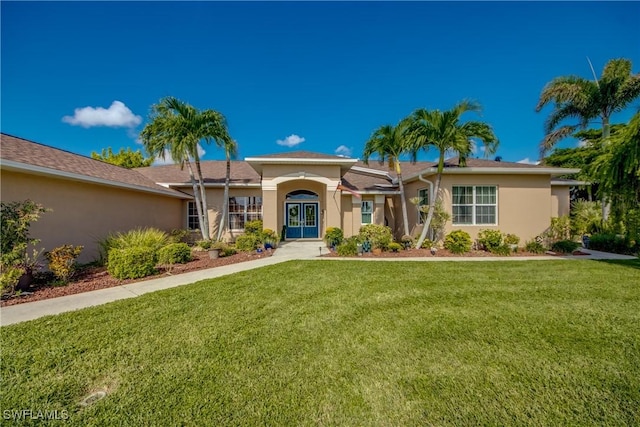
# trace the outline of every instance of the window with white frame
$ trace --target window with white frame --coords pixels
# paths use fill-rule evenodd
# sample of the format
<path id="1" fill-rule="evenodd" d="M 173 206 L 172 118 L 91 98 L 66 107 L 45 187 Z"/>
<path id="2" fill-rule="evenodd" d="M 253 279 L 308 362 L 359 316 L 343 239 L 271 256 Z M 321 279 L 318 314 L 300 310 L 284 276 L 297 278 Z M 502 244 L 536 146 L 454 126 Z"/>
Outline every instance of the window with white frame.
<path id="1" fill-rule="evenodd" d="M 244 230 L 246 221 L 258 220 L 262 219 L 262 197 L 252 197 L 243 196 L 239 197 L 229 197 L 229 228 L 233 230 Z"/>
<path id="2" fill-rule="evenodd" d="M 418 189 L 418 202 L 417 206 L 418 214 L 418 224 L 423 224 L 427 217 L 428 212 L 429 200 L 429 192 L 428 188 Z"/>
<path id="3" fill-rule="evenodd" d="M 497 225 L 497 186 L 452 186 L 452 219 L 453 225 Z"/>
<path id="4" fill-rule="evenodd" d="M 187 228 L 191 230 L 199 230 L 199 218 L 196 205 L 194 201 L 189 201 L 187 209 Z"/>
<path id="5" fill-rule="evenodd" d="M 364 224 L 370 224 L 372 223 L 373 211 L 373 201 L 369 200 L 364 200 L 362 201 L 361 210 L 361 223 Z"/>

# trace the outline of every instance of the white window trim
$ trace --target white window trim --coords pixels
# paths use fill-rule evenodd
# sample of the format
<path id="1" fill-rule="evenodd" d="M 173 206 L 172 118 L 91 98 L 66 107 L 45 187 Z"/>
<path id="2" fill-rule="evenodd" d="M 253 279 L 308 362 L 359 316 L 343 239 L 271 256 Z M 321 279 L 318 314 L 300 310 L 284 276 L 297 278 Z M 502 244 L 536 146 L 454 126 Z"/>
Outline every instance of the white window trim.
<path id="1" fill-rule="evenodd" d="M 195 205 L 196 201 L 188 201 L 186 207 L 187 211 L 186 220 L 186 229 L 191 230 L 200 230 L 199 225 L 200 219 Z M 197 219 L 198 223 L 198 227 L 196 228 L 190 228 L 189 224 L 192 217 Z M 195 209 L 195 214 L 191 215 L 191 211 L 190 207 L 193 203 L 194 211 Z"/>
<path id="2" fill-rule="evenodd" d="M 420 211 L 421 206 L 429 206 L 428 204 L 426 205 L 418 205 L 416 206 L 417 212 L 417 224 L 421 226 L 424 222 L 422 219 L 422 214 L 421 209 Z M 429 187 L 422 187 L 424 188 L 419 188 L 417 191 L 417 196 L 419 200 L 420 198 L 420 192 L 424 190 L 428 191 L 427 192 L 427 199 L 429 200 L 430 196 L 429 191 Z"/>
<path id="3" fill-rule="evenodd" d="M 374 200 L 362 200 L 361 209 L 361 224 L 364 225 L 369 224 L 373 224 L 375 205 Z M 363 222 L 362 218 L 365 213 L 370 215 L 371 220 L 369 221 L 371 222 Z M 369 212 L 365 212 L 364 209 L 365 204 L 369 204 L 371 207 L 371 211 Z"/>
<path id="4" fill-rule="evenodd" d="M 228 202 L 227 222 L 227 226 L 231 231 L 240 232 L 244 231 L 244 228 L 238 229 L 231 229 L 231 215 L 238 215 L 240 212 L 233 212 L 235 213 L 230 212 L 230 202 Z M 263 203 L 262 196 L 229 196 L 229 200 L 233 197 L 238 198 L 242 197 L 245 198 L 261 198 L 260 205 L 260 213 L 259 211 L 260 220 L 263 220 Z M 245 205 L 244 218 L 244 223 L 248 222 L 247 215 L 248 213 L 246 209 L 247 205 Z"/>
<path id="5" fill-rule="evenodd" d="M 461 227 L 470 226 L 498 226 L 499 224 L 498 212 L 499 200 L 499 189 L 498 185 L 487 184 L 487 185 L 460 184 L 458 185 L 453 185 L 451 189 L 451 215 L 452 225 Z M 454 222 L 453 210 L 454 206 L 470 206 L 466 204 L 462 205 L 453 203 L 453 187 L 472 187 L 472 223 L 458 223 Z M 486 223 L 478 224 L 476 221 L 476 206 L 495 206 L 495 223 Z M 476 187 L 494 187 L 496 200 L 495 204 L 480 204 L 476 203 Z"/>

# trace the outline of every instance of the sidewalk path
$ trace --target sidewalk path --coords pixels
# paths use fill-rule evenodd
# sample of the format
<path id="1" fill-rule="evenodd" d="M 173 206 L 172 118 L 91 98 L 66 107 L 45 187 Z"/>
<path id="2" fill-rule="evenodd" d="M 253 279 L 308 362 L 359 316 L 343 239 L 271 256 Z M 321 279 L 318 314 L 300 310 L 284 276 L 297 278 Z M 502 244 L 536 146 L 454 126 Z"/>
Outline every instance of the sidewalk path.
<path id="1" fill-rule="evenodd" d="M 123 299 L 136 297 L 147 293 L 193 283 L 201 280 L 215 278 L 292 260 L 306 260 L 310 259 L 340 261 L 454 261 L 504 261 L 582 259 L 636 259 L 635 257 L 588 250 L 582 250 L 591 254 L 587 256 L 577 256 L 495 257 L 417 258 L 354 258 L 318 257 L 329 252 L 321 240 L 313 241 L 297 241 L 284 243 L 274 252 L 273 256 L 235 264 L 154 279 L 95 291 L 4 307 L 0 308 L 0 324 L 4 326 L 35 319 L 46 316 L 103 304 Z"/>

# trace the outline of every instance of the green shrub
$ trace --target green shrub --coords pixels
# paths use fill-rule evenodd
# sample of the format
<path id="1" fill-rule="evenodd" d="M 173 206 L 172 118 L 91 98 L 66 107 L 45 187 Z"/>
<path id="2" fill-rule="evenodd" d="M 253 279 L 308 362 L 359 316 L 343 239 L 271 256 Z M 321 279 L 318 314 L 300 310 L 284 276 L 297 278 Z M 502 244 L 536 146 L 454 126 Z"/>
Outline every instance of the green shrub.
<path id="1" fill-rule="evenodd" d="M 169 241 L 172 243 L 186 243 L 187 240 L 190 234 L 190 231 L 186 229 L 174 229 L 170 231 L 169 236 Z"/>
<path id="2" fill-rule="evenodd" d="M 358 254 L 357 246 L 358 244 L 358 238 L 354 236 L 343 240 L 341 244 L 337 247 L 336 251 L 339 256 L 354 256 Z"/>
<path id="3" fill-rule="evenodd" d="M 569 216 L 565 215 L 560 217 L 551 217 L 551 224 L 548 230 L 546 231 L 545 236 L 552 243 L 561 240 L 568 240 L 571 236 L 571 221 Z"/>
<path id="4" fill-rule="evenodd" d="M 31 223 L 37 221 L 42 213 L 49 211 L 41 205 L 29 200 L 13 202 L 0 202 L 0 285 L 2 293 L 12 294 L 19 282 L 20 277 L 26 273 L 32 273 L 35 269 L 39 268 L 38 259 L 41 252 L 33 248 L 33 257 L 29 256 L 28 247 L 37 245 L 41 240 L 31 238 L 29 234 Z"/>
<path id="5" fill-rule="evenodd" d="M 260 236 L 254 233 L 250 233 L 252 234 L 247 234 L 241 235 L 236 238 L 235 246 L 238 251 L 242 251 L 249 252 L 256 250 L 262 242 L 261 241 Z"/>
<path id="6" fill-rule="evenodd" d="M 339 246 L 342 242 L 344 238 L 343 230 L 338 227 L 328 227 L 326 230 L 324 239 L 328 247 L 335 247 Z"/>
<path id="7" fill-rule="evenodd" d="M 432 247 L 436 247 L 436 243 L 429 239 L 425 239 L 422 244 L 421 247 L 421 248 L 426 249 L 431 249 Z"/>
<path id="8" fill-rule="evenodd" d="M 393 236 L 390 228 L 386 226 L 374 224 L 366 224 L 360 228 L 358 237 L 360 241 L 368 240 L 371 244 L 373 249 L 387 250 L 389 245 L 393 240 Z"/>
<path id="9" fill-rule="evenodd" d="M 413 246 L 414 242 L 414 240 L 412 236 L 408 235 L 403 235 L 400 240 L 400 242 L 403 246 L 406 249 L 410 248 Z"/>
<path id="10" fill-rule="evenodd" d="M 245 229 L 244 227 L 245 234 L 253 234 L 262 233 L 263 229 L 263 221 L 261 220 L 254 220 L 252 221 L 247 221 L 245 224 Z"/>
<path id="11" fill-rule="evenodd" d="M 124 232 L 111 233 L 99 243 L 101 250 L 101 260 L 104 261 L 105 254 L 109 254 L 112 249 L 123 249 L 143 247 L 152 249 L 157 252 L 161 248 L 170 243 L 169 235 L 165 232 L 155 228 L 138 228 Z"/>
<path id="12" fill-rule="evenodd" d="M 512 251 L 509 245 L 505 244 L 499 245 L 501 246 L 496 247 L 491 250 L 491 253 L 502 256 L 507 256 L 511 255 Z"/>
<path id="13" fill-rule="evenodd" d="M 514 234 L 508 234 L 504 235 L 503 240 L 504 244 L 509 245 L 518 245 L 520 241 L 520 237 Z"/>
<path id="14" fill-rule="evenodd" d="M 263 243 L 267 243 L 267 242 L 271 243 L 274 248 L 279 240 L 278 234 L 274 231 L 270 229 L 267 228 L 262 230 L 261 235 L 261 240 Z"/>
<path id="15" fill-rule="evenodd" d="M 468 252 L 471 250 L 472 242 L 470 235 L 466 232 L 462 230 L 454 230 L 448 234 L 445 238 L 444 243 L 444 247 L 451 252 L 456 254 L 460 254 Z"/>
<path id="16" fill-rule="evenodd" d="M 403 248 L 403 245 L 399 243 L 395 242 L 393 242 L 389 244 L 388 249 L 393 252 L 397 252 Z"/>
<path id="17" fill-rule="evenodd" d="M 576 242 L 571 240 L 561 240 L 554 243 L 551 248 L 552 252 L 563 253 L 571 253 L 577 249 L 580 245 Z"/>
<path id="18" fill-rule="evenodd" d="M 503 245 L 503 237 L 502 233 L 498 230 L 485 229 L 478 232 L 478 242 L 482 249 L 493 253 L 495 249 Z"/>
<path id="19" fill-rule="evenodd" d="M 195 244 L 196 246 L 205 250 L 209 250 L 212 246 L 215 243 L 211 240 L 197 240 Z"/>
<path id="20" fill-rule="evenodd" d="M 525 243 L 525 249 L 527 252 L 539 254 L 547 252 L 546 251 L 546 249 L 542 243 L 535 240 L 532 240 Z"/>
<path id="21" fill-rule="evenodd" d="M 589 244 L 589 249 L 607 252 L 623 254 L 632 254 L 638 250 L 636 242 L 632 241 L 627 237 L 610 233 L 603 233 L 601 234 L 595 234 L 590 237 Z"/>
<path id="22" fill-rule="evenodd" d="M 118 279 L 132 279 L 144 277 L 154 274 L 158 258 L 156 249 L 149 247 L 131 247 L 126 249 L 112 248 L 108 254 L 108 270 L 109 274 Z"/>
<path id="23" fill-rule="evenodd" d="M 220 241 L 216 242 L 215 242 L 211 245 L 211 249 L 217 249 L 219 252 L 219 256 L 223 257 L 233 255 L 237 253 L 236 249 L 224 242 Z"/>
<path id="24" fill-rule="evenodd" d="M 183 264 L 188 262 L 192 260 L 192 256 L 191 249 L 186 243 L 170 243 L 170 244 L 161 248 L 158 252 L 158 262 L 161 264 L 174 264 L 178 263 Z"/>
<path id="25" fill-rule="evenodd" d="M 49 268 L 57 278 L 64 283 L 67 283 L 72 276 L 76 269 L 76 260 L 83 248 L 83 246 L 64 245 L 51 250 L 51 251 L 43 253 L 49 264 Z"/>
<path id="26" fill-rule="evenodd" d="M 602 227 L 602 211 L 600 202 L 594 201 L 576 200 L 571 203 L 571 228 L 573 235 L 580 236 L 599 232 Z"/>

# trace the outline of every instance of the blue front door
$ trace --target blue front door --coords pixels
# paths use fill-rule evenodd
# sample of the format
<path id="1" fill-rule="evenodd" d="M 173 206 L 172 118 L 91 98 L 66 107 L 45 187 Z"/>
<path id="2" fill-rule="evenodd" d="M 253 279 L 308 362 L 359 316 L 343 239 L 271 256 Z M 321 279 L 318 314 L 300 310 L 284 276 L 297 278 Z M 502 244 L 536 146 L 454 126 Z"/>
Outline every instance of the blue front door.
<path id="1" fill-rule="evenodd" d="M 285 207 L 286 215 L 286 238 L 294 239 L 297 238 L 318 238 L 319 234 L 318 207 L 318 202 L 287 202 Z"/>

